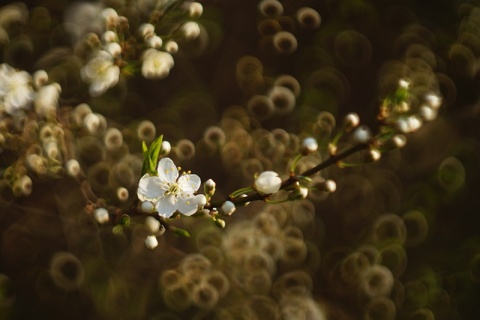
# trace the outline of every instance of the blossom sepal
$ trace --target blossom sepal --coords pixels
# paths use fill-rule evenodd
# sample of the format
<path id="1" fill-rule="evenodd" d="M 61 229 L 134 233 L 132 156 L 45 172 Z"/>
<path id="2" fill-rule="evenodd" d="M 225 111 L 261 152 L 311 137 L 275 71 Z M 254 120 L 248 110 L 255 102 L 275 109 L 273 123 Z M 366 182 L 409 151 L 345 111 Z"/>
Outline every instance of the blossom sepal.
<path id="1" fill-rule="evenodd" d="M 142 150 L 144 159 L 142 167 L 142 177 L 146 173 L 150 174 L 150 175 L 154 176 L 158 174 L 157 170 L 157 166 L 159 155 L 160 154 L 163 140 L 163 135 L 161 135 L 151 143 L 148 148 L 145 141 L 142 142 Z"/>

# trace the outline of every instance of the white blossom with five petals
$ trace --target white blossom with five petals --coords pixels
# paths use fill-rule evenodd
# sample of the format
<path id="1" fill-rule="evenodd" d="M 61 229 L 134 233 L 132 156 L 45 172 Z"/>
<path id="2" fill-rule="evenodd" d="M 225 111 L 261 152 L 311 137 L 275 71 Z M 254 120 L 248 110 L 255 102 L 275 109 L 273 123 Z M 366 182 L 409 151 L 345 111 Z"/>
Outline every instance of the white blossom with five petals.
<path id="1" fill-rule="evenodd" d="M 138 197 L 141 201 L 151 201 L 155 206 L 155 208 L 159 215 L 165 218 L 171 217 L 177 210 L 181 213 L 188 216 L 196 212 L 198 208 L 198 204 L 194 194 L 201 185 L 201 180 L 197 175 L 185 173 L 179 176 L 178 170 L 173 161 L 169 158 L 164 158 L 159 161 L 157 169 L 157 176 L 153 176 L 147 173 L 140 180 L 137 193 Z"/>

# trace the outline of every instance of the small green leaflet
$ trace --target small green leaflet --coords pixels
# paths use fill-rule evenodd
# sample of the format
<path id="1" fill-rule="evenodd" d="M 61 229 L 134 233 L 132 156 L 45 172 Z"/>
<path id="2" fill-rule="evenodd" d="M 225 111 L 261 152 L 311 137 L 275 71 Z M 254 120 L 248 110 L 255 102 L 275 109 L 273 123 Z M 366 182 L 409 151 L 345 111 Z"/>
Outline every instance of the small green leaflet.
<path id="1" fill-rule="evenodd" d="M 160 152 L 161 152 L 161 148 L 163 140 L 163 135 L 161 135 L 153 141 L 149 147 L 147 147 L 146 142 L 142 140 L 142 151 L 144 159 L 142 167 L 142 177 L 146 173 L 153 175 L 157 175 L 157 171 L 156 169 Z"/>

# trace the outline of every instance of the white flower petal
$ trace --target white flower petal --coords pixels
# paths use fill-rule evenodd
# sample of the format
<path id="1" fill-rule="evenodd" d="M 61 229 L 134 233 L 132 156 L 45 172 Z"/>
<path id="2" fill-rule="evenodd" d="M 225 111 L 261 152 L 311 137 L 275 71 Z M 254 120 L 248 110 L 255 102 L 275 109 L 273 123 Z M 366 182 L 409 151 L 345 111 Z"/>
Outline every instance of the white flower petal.
<path id="1" fill-rule="evenodd" d="M 171 183 L 176 182 L 177 179 L 179 174 L 177 168 L 174 163 L 170 158 L 164 158 L 159 161 L 157 169 L 158 175 L 161 180 L 165 182 L 169 182 Z"/>
<path id="2" fill-rule="evenodd" d="M 196 199 L 194 197 L 186 198 L 185 198 L 181 196 L 178 200 L 178 211 L 183 214 L 189 216 L 193 214 L 197 211 L 198 207 Z"/>
<path id="3" fill-rule="evenodd" d="M 137 191 L 137 195 L 140 200 L 143 201 L 149 200 L 155 202 L 157 201 L 157 199 L 163 196 L 165 192 L 164 188 L 162 188 L 163 184 L 161 180 L 157 177 L 146 174 L 139 180 L 139 186 Z"/>
<path id="4" fill-rule="evenodd" d="M 169 194 L 171 195 L 163 196 L 158 199 L 156 206 L 157 211 L 159 215 L 165 218 L 169 218 L 176 211 L 178 207 L 178 200 L 173 194 Z"/>
<path id="5" fill-rule="evenodd" d="M 181 176 L 178 180 L 178 184 L 181 190 L 186 193 L 192 193 L 196 192 L 199 188 L 201 184 L 201 180 L 200 177 L 194 174 L 186 174 Z"/>

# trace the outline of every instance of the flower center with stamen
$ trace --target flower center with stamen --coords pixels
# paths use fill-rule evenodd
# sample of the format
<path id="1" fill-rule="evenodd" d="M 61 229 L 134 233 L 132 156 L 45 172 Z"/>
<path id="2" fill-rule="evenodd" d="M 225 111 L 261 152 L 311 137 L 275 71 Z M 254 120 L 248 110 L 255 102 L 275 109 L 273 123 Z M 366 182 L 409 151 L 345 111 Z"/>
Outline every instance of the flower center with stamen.
<path id="1" fill-rule="evenodd" d="M 167 192 L 166 190 L 165 195 L 168 195 L 173 194 L 175 196 L 179 195 L 180 189 L 177 183 L 169 183 L 167 184 L 168 187 Z"/>

